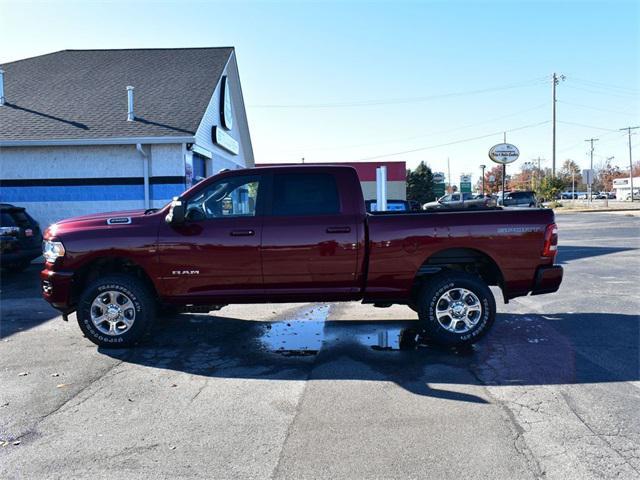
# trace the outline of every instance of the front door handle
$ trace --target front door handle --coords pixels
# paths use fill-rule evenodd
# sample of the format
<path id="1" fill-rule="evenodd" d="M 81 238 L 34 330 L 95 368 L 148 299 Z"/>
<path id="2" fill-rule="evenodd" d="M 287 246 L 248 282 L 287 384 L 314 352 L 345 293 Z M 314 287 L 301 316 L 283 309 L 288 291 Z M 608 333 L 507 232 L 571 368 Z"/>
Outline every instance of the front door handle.
<path id="1" fill-rule="evenodd" d="M 251 236 L 255 235 L 255 231 L 250 229 L 246 229 L 248 230 L 234 230 L 230 232 L 231 237 L 232 236 Z"/>
<path id="2" fill-rule="evenodd" d="M 343 226 L 339 227 L 328 227 L 326 230 L 327 233 L 349 233 L 351 232 L 351 228 L 347 226 Z"/>

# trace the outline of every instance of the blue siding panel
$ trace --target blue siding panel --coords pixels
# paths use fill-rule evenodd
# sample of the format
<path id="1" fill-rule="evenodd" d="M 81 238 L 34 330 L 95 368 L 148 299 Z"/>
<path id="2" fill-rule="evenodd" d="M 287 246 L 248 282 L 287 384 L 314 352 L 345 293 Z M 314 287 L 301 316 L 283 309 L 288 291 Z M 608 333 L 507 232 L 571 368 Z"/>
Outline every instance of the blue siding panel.
<path id="1" fill-rule="evenodd" d="M 108 186 L 88 185 L 86 186 L 0 186 L 0 202 L 12 203 L 27 202 L 79 201 L 105 201 L 128 200 L 144 200 L 144 185 L 114 185 Z M 151 184 L 150 189 L 151 200 L 165 200 L 181 194 L 185 189 L 184 184 Z"/>

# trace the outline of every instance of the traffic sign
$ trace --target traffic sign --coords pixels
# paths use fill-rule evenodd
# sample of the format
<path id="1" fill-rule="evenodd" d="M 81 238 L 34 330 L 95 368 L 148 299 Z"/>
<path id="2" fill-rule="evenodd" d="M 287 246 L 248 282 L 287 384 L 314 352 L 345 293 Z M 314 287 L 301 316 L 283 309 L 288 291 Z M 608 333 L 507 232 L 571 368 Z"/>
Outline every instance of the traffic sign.
<path id="1" fill-rule="evenodd" d="M 582 174 L 583 181 L 586 185 L 590 185 L 593 183 L 594 179 L 594 173 L 595 171 L 591 169 L 583 169 Z"/>

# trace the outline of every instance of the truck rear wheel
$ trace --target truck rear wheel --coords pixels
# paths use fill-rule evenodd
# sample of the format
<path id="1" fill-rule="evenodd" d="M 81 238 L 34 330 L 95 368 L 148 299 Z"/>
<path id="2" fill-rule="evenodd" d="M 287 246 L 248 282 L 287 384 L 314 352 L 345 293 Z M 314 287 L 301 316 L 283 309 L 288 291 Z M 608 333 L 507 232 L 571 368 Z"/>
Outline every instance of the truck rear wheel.
<path id="1" fill-rule="evenodd" d="M 115 274 L 98 279 L 86 287 L 82 294 L 77 311 L 78 324 L 87 338 L 100 347 L 118 348 L 132 346 L 140 340 L 151 326 L 155 318 L 155 303 L 153 297 L 144 283 L 134 277 L 122 274 Z"/>
<path id="2" fill-rule="evenodd" d="M 432 278 L 425 284 L 420 292 L 417 303 L 419 320 L 429 339 L 438 344 L 449 346 L 460 346 L 473 344 L 485 335 L 494 323 L 496 311 L 495 300 L 491 291 L 483 281 L 476 276 L 464 273 L 450 272 L 440 274 Z"/>

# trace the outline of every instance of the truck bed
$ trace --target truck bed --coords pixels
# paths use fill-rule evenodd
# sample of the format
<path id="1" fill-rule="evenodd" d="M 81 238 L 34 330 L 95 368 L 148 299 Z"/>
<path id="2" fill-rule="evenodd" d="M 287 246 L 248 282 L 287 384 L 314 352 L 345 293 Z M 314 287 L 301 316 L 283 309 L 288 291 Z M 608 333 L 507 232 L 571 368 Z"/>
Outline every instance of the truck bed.
<path id="1" fill-rule="evenodd" d="M 495 284 L 502 286 L 505 299 L 527 294 L 533 288 L 532 265 L 549 265 L 553 263 L 552 259 L 541 257 L 546 226 L 554 223 L 554 212 L 548 209 L 507 210 L 496 207 L 484 209 L 463 209 L 442 211 L 368 214 L 366 218 L 369 247 L 369 257 L 366 287 L 364 295 L 366 301 L 386 299 L 391 301 L 406 297 L 411 290 L 418 271 L 422 268 L 436 267 L 455 257 L 483 258 L 495 265 L 500 275 Z"/>

